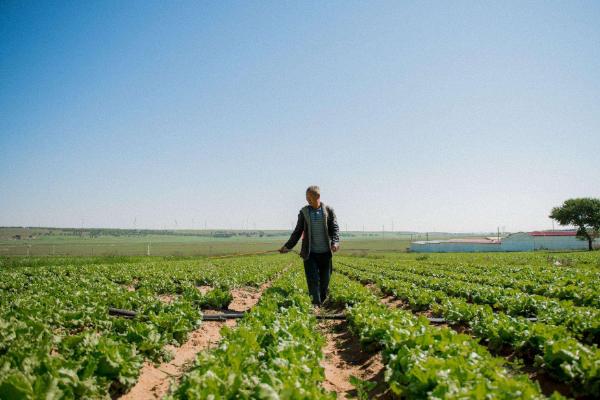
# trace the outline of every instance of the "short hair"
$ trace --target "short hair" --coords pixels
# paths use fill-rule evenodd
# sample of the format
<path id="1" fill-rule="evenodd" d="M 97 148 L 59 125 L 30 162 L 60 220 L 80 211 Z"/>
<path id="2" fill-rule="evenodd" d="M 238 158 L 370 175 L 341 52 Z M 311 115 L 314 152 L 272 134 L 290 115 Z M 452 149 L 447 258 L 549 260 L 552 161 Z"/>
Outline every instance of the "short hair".
<path id="1" fill-rule="evenodd" d="M 306 193 L 310 193 L 318 197 L 320 197 L 320 190 L 319 186 L 314 185 L 307 187 Z"/>

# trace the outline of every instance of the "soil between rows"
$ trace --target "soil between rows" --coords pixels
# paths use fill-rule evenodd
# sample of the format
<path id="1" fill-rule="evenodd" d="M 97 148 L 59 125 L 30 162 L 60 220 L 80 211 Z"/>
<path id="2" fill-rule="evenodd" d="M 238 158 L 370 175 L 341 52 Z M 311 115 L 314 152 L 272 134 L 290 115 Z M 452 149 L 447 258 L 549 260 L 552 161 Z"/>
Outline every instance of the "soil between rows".
<path id="1" fill-rule="evenodd" d="M 374 387 L 368 390 L 368 399 L 386 399 L 391 398 L 387 392 L 384 380 L 384 373 L 385 369 L 380 352 L 368 352 L 362 349 L 357 337 L 350 332 L 346 321 L 336 320 L 320 320 L 318 326 L 320 332 L 326 341 L 323 351 L 323 357 L 321 364 L 325 373 L 324 388 L 337 394 L 338 399 L 349 399 L 358 397 L 358 391 L 351 382 L 351 377 L 353 376 L 363 381 L 372 382 Z M 320 314 L 330 314 L 339 313 L 341 310 L 321 309 Z"/>
<path id="2" fill-rule="evenodd" d="M 513 370 L 517 373 L 521 373 L 527 375 L 532 381 L 537 381 L 543 394 L 550 397 L 555 391 L 566 397 L 578 399 L 585 399 L 585 397 L 580 397 L 574 396 L 572 388 L 568 385 L 562 382 L 558 382 L 551 377 L 531 365 L 523 365 Z M 411 312 L 416 315 L 428 317 L 432 316 L 430 311 L 415 312 L 411 310 L 406 302 L 391 295 L 385 295 L 376 284 L 370 283 L 365 285 L 372 293 L 380 298 L 382 303 L 391 308 L 400 308 Z M 461 324 L 453 325 L 445 323 L 435 325 L 438 327 L 451 329 L 459 333 L 467 334 L 477 340 L 479 340 L 482 345 L 487 347 L 485 342 L 471 333 L 471 328 L 465 324 Z M 516 357 L 513 351 L 507 351 L 506 353 L 502 352 L 494 355 L 505 358 L 510 363 L 515 362 Z M 509 368 L 512 368 L 509 363 Z"/>
<path id="3" fill-rule="evenodd" d="M 172 360 L 156 366 L 148 361 L 144 362 L 137 384 L 128 392 L 119 398 L 123 400 L 152 400 L 159 399 L 166 395 L 171 384 L 176 382 L 193 362 L 198 353 L 217 345 L 221 338 L 220 332 L 223 325 L 234 326 L 238 320 L 232 319 L 224 321 L 203 321 L 200 326 L 189 334 L 188 340 L 180 347 L 170 346 L 166 347 L 175 355 Z M 270 286 L 270 282 L 264 284 L 259 288 L 235 288 L 231 290 L 233 299 L 227 311 L 243 312 L 250 310 L 259 300 L 263 292 Z M 203 310 L 203 313 L 209 315 L 223 312 L 223 310 Z"/>
<path id="4" fill-rule="evenodd" d="M 346 321 L 334 320 L 319 320 L 318 328 L 326 342 L 323 350 L 324 356 L 321 364 L 325 372 L 324 388 L 336 393 L 339 399 L 356 398 L 359 393 L 351 381 L 352 376 L 364 381 L 374 383 L 368 392 L 368 399 L 392 399 L 384 380 L 385 369 L 380 352 L 368 352 L 362 349 L 357 337 L 350 332 Z M 221 338 L 220 331 L 223 325 L 235 326 L 237 319 L 229 319 L 225 321 L 204 321 L 198 328 L 190 333 L 186 342 L 181 347 L 168 346 L 174 355 L 173 359 L 157 366 L 148 361 L 144 363 L 137 383 L 129 392 L 120 397 L 121 400 L 155 400 L 164 397 L 168 392 L 171 384 L 176 383 L 191 365 L 198 353 L 216 346 Z M 231 311 L 242 312 L 247 311 L 257 304 L 262 293 L 270 286 L 272 280 L 257 288 L 235 288 L 231 290 L 233 299 L 227 310 L 202 310 L 207 315 Z M 334 314 L 344 310 L 322 309 L 320 313 Z M 162 295 L 161 300 L 167 302 L 173 301 L 170 295 Z M 203 285 L 199 290 L 205 293 L 213 288 Z"/>

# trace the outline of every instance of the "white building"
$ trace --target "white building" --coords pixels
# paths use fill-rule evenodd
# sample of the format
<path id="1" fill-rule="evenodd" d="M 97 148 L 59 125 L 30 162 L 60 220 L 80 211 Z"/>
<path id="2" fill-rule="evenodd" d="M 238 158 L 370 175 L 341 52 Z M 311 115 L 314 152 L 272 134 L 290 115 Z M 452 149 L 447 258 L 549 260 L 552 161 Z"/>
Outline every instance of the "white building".
<path id="1" fill-rule="evenodd" d="M 552 250 L 588 250 L 588 242 L 577 238 L 575 230 L 566 230 L 564 231 L 546 231 L 524 232 L 515 233 L 499 240 L 495 238 L 471 239 L 457 239 L 433 241 L 422 241 L 412 242 L 410 248 L 410 252 L 496 252 L 519 251 Z"/>
<path id="2" fill-rule="evenodd" d="M 571 230 L 569 231 L 540 231 L 525 233 L 517 233 L 510 235 L 502 240 L 501 246 L 504 251 L 520 251 L 543 250 L 588 250 L 588 241 L 576 238 L 576 231 Z"/>

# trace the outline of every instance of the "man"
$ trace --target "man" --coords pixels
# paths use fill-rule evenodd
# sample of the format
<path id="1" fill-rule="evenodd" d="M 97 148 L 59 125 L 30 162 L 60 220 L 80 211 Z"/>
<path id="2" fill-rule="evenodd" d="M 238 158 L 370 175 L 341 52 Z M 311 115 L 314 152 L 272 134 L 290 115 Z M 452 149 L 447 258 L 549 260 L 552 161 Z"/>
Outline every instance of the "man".
<path id="1" fill-rule="evenodd" d="M 316 186 L 309 186 L 306 191 L 306 199 L 308 204 L 299 211 L 297 224 L 287 243 L 280 249 L 280 253 L 287 253 L 294 247 L 302 235 L 302 242 L 300 255 L 303 259 L 309 293 L 315 306 L 320 306 L 327 296 L 329 283 L 332 271 L 332 253 L 339 249 L 339 229 L 334 210 L 320 201 L 320 188 Z"/>

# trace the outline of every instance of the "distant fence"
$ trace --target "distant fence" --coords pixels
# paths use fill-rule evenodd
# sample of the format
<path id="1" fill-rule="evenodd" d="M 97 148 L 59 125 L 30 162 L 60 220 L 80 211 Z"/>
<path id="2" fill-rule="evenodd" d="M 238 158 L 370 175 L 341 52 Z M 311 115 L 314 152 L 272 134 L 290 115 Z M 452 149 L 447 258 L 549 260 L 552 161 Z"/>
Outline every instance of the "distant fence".
<path id="1" fill-rule="evenodd" d="M 147 256 L 206 256 L 267 251 L 279 249 L 283 245 L 284 240 L 276 239 L 272 241 L 256 242 L 219 241 L 201 242 L 140 242 L 102 243 L 69 242 L 53 244 L 39 243 L 0 243 L 0 256 Z M 389 239 L 384 240 L 370 239 L 368 240 L 348 240 L 342 241 L 342 253 L 395 252 L 403 252 L 407 249 L 409 242 L 405 240 Z"/>
<path id="2" fill-rule="evenodd" d="M 217 243 L 213 244 L 201 243 L 170 243 L 145 243 L 85 244 L 75 243 L 51 245 L 47 244 L 17 245 L 0 245 L 0 256 L 144 256 L 148 255 L 165 256 L 171 255 L 176 256 L 205 256 L 227 254 L 242 252 L 272 250 L 276 243 Z"/>

